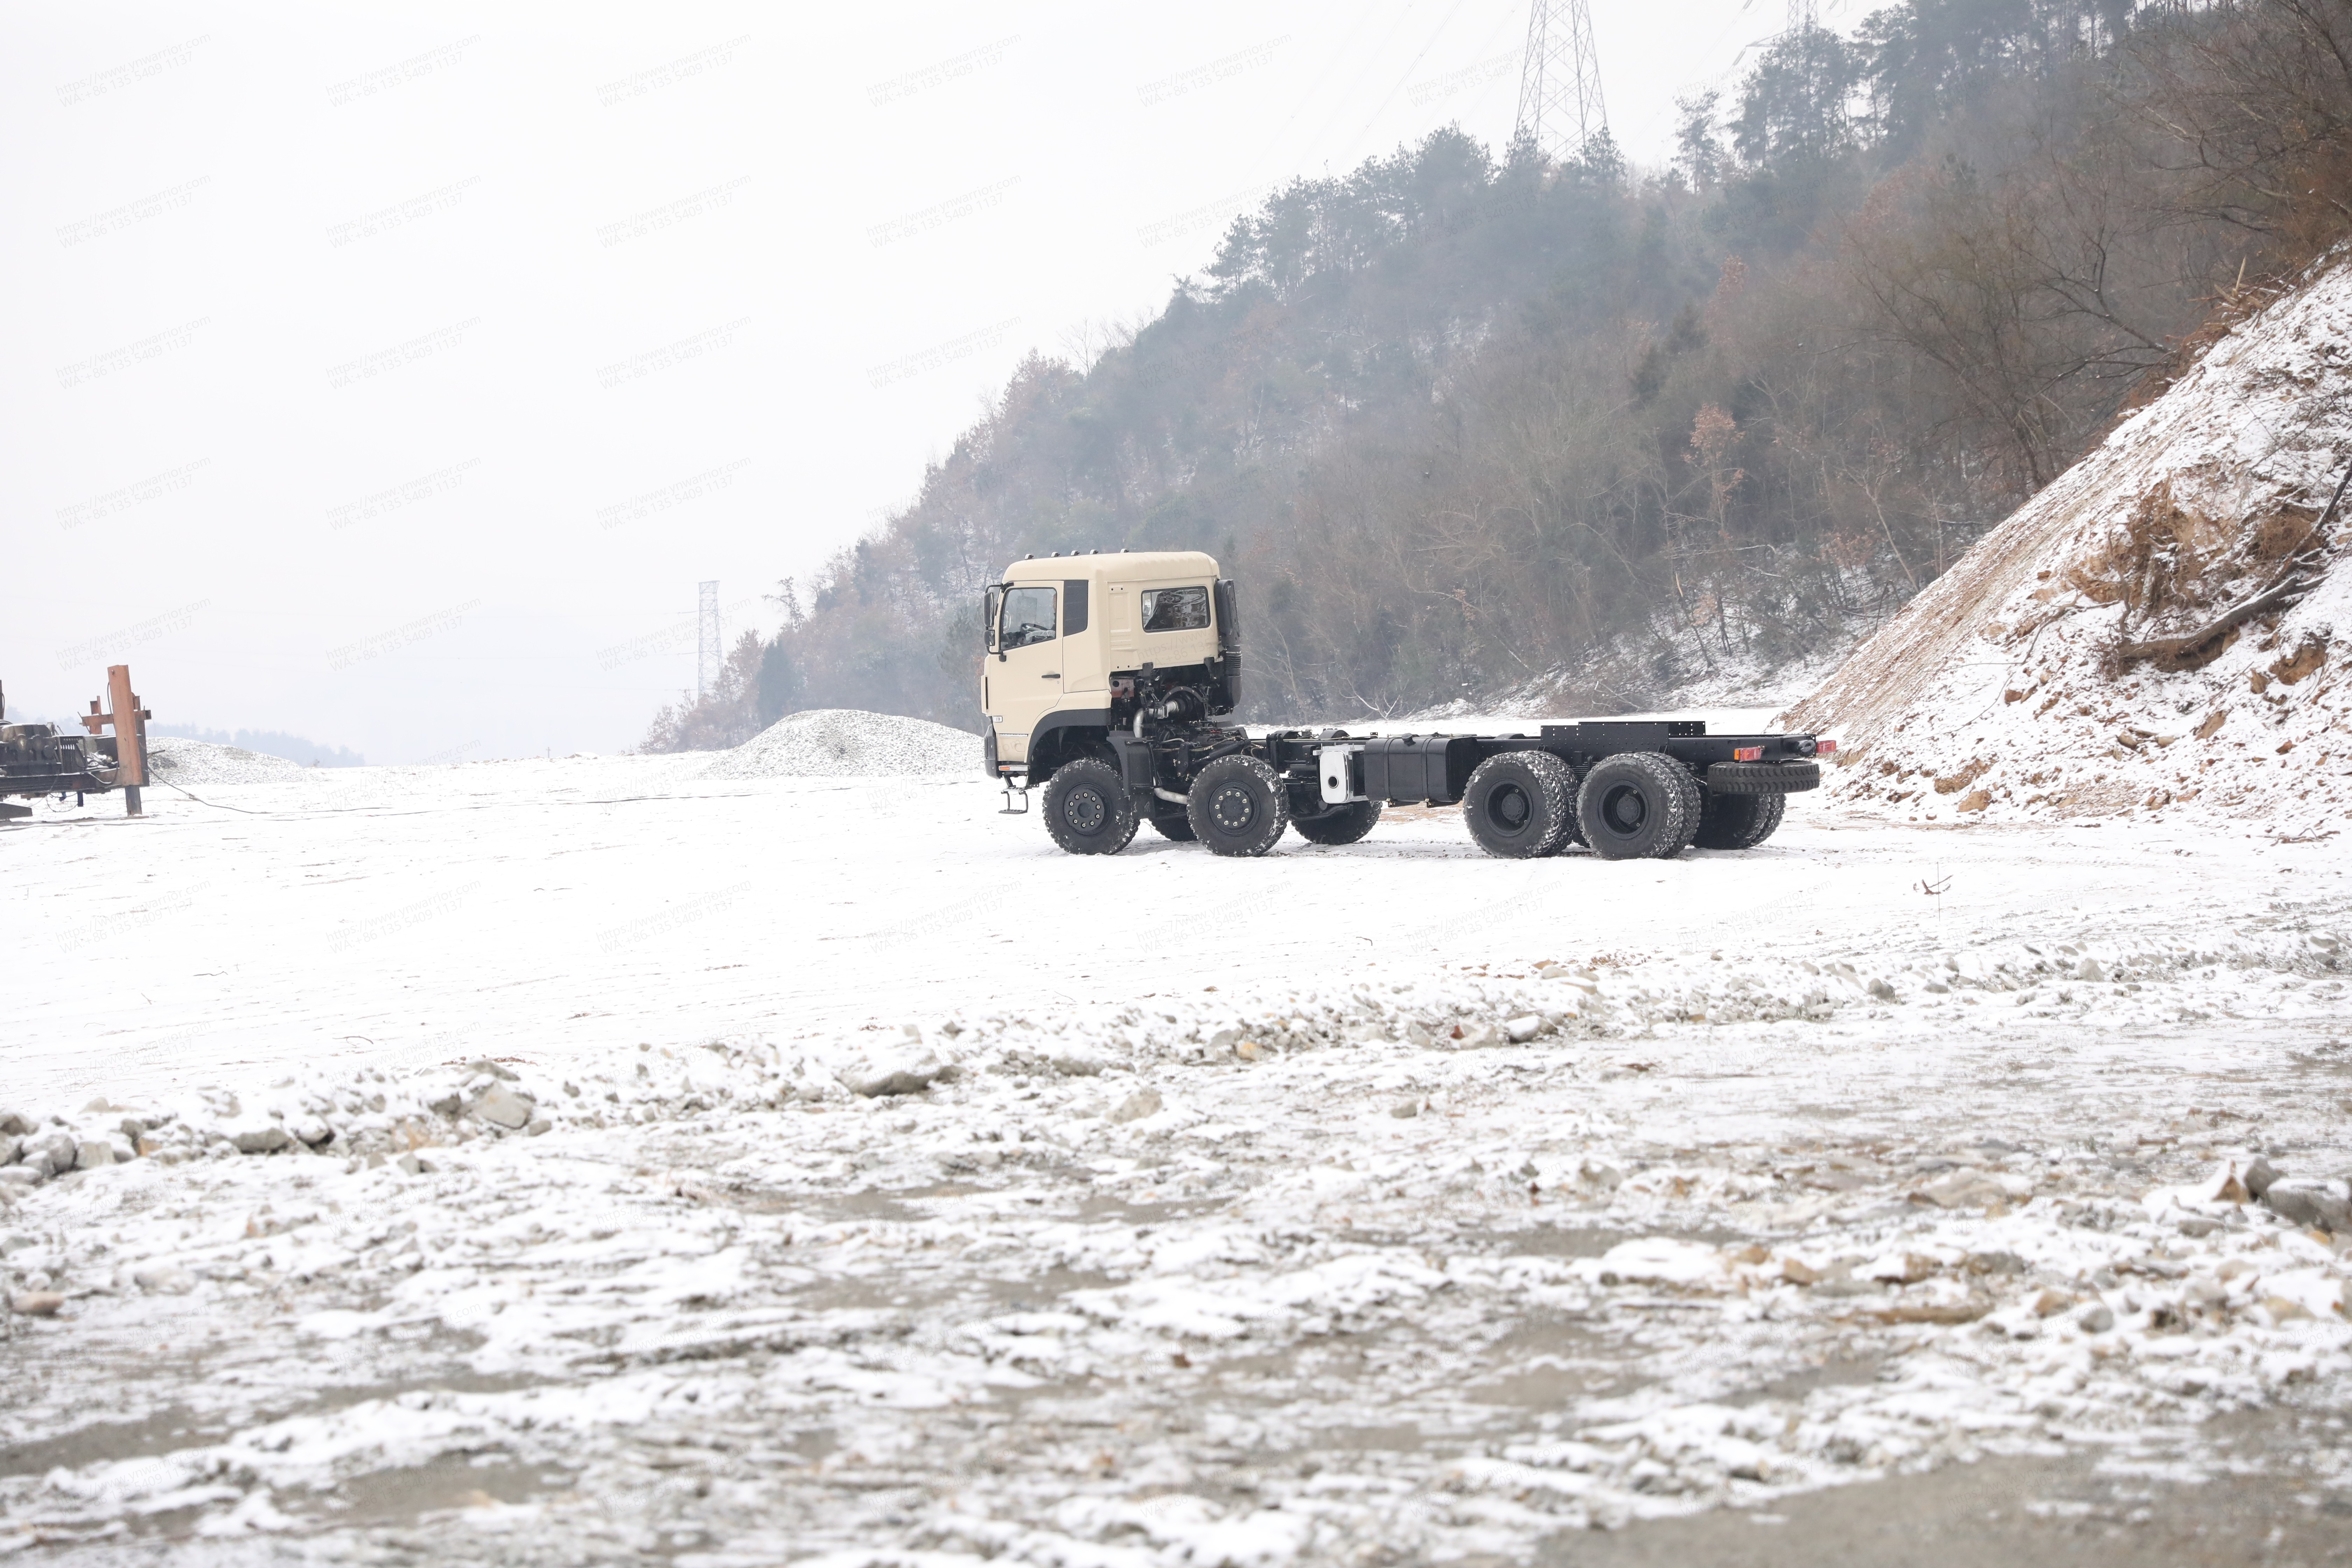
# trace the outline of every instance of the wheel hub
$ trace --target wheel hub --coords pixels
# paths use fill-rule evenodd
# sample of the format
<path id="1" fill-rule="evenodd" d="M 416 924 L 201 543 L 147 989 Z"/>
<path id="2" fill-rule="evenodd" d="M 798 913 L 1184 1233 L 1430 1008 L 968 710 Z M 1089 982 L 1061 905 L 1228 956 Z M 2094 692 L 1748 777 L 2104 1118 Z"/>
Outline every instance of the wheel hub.
<path id="1" fill-rule="evenodd" d="M 1237 785 L 1230 785 L 1216 792 L 1212 801 L 1212 816 L 1220 827 L 1229 832 L 1237 832 L 1248 826 L 1255 816 L 1255 803 L 1247 791 Z"/>
<path id="2" fill-rule="evenodd" d="M 1629 784 L 1620 784 L 1609 791 L 1602 803 L 1602 816 L 1608 826 L 1619 834 L 1629 837 L 1639 832 L 1646 818 L 1646 799 L 1639 790 Z"/>
<path id="3" fill-rule="evenodd" d="M 1507 785 L 1495 792 L 1489 798 L 1488 816 L 1494 825 L 1507 833 L 1517 833 L 1527 826 L 1532 816 L 1532 805 L 1526 794 L 1515 785 Z"/>
<path id="4" fill-rule="evenodd" d="M 1108 815 L 1107 804 L 1096 790 L 1082 787 L 1071 792 L 1064 805 L 1064 818 L 1071 827 L 1082 834 L 1093 834 L 1102 827 Z"/>

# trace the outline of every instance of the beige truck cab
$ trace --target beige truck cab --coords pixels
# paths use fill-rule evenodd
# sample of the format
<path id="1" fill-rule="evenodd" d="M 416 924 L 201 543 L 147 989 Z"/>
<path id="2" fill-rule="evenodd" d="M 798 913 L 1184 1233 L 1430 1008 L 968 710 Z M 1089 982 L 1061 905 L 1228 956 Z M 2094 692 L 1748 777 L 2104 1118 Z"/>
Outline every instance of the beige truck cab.
<path id="1" fill-rule="evenodd" d="M 1043 779 L 1066 753 L 1088 745 L 1098 747 L 1114 722 L 1114 709 L 1132 702 L 1139 675 L 1198 669 L 1213 681 L 1221 655 L 1217 562 L 1202 552 L 1059 554 L 1017 562 L 986 593 L 987 641 L 982 682 L 982 709 L 989 722 L 988 768 L 993 776 Z M 1203 691 L 1202 713 L 1230 709 Z"/>

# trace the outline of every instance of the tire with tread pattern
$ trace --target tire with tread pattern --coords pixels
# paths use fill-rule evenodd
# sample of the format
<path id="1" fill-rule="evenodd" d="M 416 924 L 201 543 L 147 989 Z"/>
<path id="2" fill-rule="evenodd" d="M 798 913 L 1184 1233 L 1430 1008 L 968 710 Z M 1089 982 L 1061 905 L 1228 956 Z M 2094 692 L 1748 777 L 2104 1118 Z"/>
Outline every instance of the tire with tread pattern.
<path id="1" fill-rule="evenodd" d="M 1245 858 L 1263 856 L 1274 847 L 1290 823 L 1286 784 L 1270 765 L 1250 755 L 1230 755 L 1209 763 L 1197 773 L 1189 793 L 1188 820 L 1196 837 L 1218 856 Z"/>
<path id="2" fill-rule="evenodd" d="M 1696 847 L 1708 849 L 1740 850 L 1753 848 L 1769 837 L 1784 818 L 1787 798 L 1784 795 L 1724 795 L 1709 790 L 1703 819 L 1693 841 Z"/>
<path id="3" fill-rule="evenodd" d="M 1292 817 L 1291 827 L 1310 843 L 1333 847 L 1349 845 L 1361 840 L 1380 820 L 1383 803 L 1370 800 L 1351 803 L 1311 818 Z"/>
<path id="4" fill-rule="evenodd" d="M 1697 826 L 1697 783 L 1682 764 L 1662 752 L 1626 752 L 1606 758 L 1589 771 L 1578 793 L 1577 813 L 1588 845 L 1603 859 L 1669 858 L 1685 848 Z"/>
<path id="5" fill-rule="evenodd" d="M 1149 817 L 1150 824 L 1160 836 L 1172 842 L 1182 843 L 1195 842 L 1197 837 L 1191 826 L 1187 807 L 1165 802 L 1157 802 Z"/>
<path id="6" fill-rule="evenodd" d="M 1716 763 L 1707 768 L 1705 781 L 1711 792 L 1723 795 L 1783 795 L 1811 790 L 1820 787 L 1821 765 L 1813 761 Z"/>
<path id="7" fill-rule="evenodd" d="M 1465 817 L 1475 840 L 1490 855 L 1516 858 L 1547 858 L 1557 854 L 1567 841 L 1575 801 L 1574 771 L 1552 754 L 1536 750 L 1500 752 L 1483 761 L 1470 776 L 1462 802 Z"/>
<path id="8" fill-rule="evenodd" d="M 1565 814 L 1567 826 L 1560 847 L 1562 853 L 1570 847 L 1589 847 L 1577 807 L 1582 775 L 1563 759 L 1562 765 L 1569 773 L 1568 808 Z"/>
<path id="9" fill-rule="evenodd" d="M 1669 757 L 1684 796 L 1685 824 L 1675 847 L 1663 853 L 1661 858 L 1677 857 L 1690 847 L 1703 824 L 1707 791 L 1689 767 Z"/>
<path id="10" fill-rule="evenodd" d="M 1096 757 L 1081 757 L 1056 768 L 1045 788 L 1043 808 L 1048 831 L 1057 846 L 1072 855 L 1118 854 L 1133 839 L 1140 817 L 1117 768 Z"/>

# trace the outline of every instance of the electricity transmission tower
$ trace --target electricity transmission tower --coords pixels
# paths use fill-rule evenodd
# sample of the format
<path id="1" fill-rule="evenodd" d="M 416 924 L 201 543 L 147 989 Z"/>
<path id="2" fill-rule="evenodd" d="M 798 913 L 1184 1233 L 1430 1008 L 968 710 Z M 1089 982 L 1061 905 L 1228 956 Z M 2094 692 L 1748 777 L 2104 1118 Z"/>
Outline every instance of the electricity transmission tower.
<path id="1" fill-rule="evenodd" d="M 1816 0 L 1787 0 L 1787 33 L 1801 34 L 1811 31 L 1818 26 Z"/>
<path id="2" fill-rule="evenodd" d="M 1532 0 L 1516 132 L 1530 136 L 1546 157 L 1563 163 L 1581 154 L 1589 139 L 1606 131 L 1606 117 L 1588 0 Z"/>
<path id="3" fill-rule="evenodd" d="M 698 583 L 698 643 L 696 694 L 698 700 L 705 700 L 719 688 L 722 657 L 717 580 Z"/>

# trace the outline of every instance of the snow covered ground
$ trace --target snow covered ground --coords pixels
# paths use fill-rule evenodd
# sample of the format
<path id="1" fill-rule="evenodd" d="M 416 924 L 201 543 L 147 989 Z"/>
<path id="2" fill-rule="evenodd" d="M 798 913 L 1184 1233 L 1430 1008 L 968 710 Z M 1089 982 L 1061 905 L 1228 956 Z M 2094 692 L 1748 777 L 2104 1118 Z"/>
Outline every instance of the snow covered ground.
<path id="1" fill-rule="evenodd" d="M 0 1093 L 23 1153 L 85 1168 L 0 1195 L 0 1542 L 38 1562 L 581 1562 L 1186 1564 L 1527 1560 L 1578 1531 L 1733 1506 L 1767 1520 L 1801 1493 L 1991 1456 L 2084 1462 L 2141 1489 L 2231 1473 L 2216 1415 L 2288 1405 L 2338 1435 L 2284 1453 L 2311 1529 L 2352 1496 L 2339 1413 L 2352 1389 L 2346 1262 L 2330 1238 L 2237 1199 L 2257 1157 L 2294 1179 L 2352 1172 L 2341 849 L 2146 822 L 1927 827 L 1799 802 L 1762 850 L 1654 862 L 1488 860 L 1449 812 L 1395 812 L 1363 845 L 1229 862 L 1150 835 L 1116 859 L 1066 858 L 977 777 L 711 780 L 703 757 L 310 771 L 285 783 L 150 792 L 143 821 L 108 798 L 0 829 L 0 942 L 13 957 Z"/>

